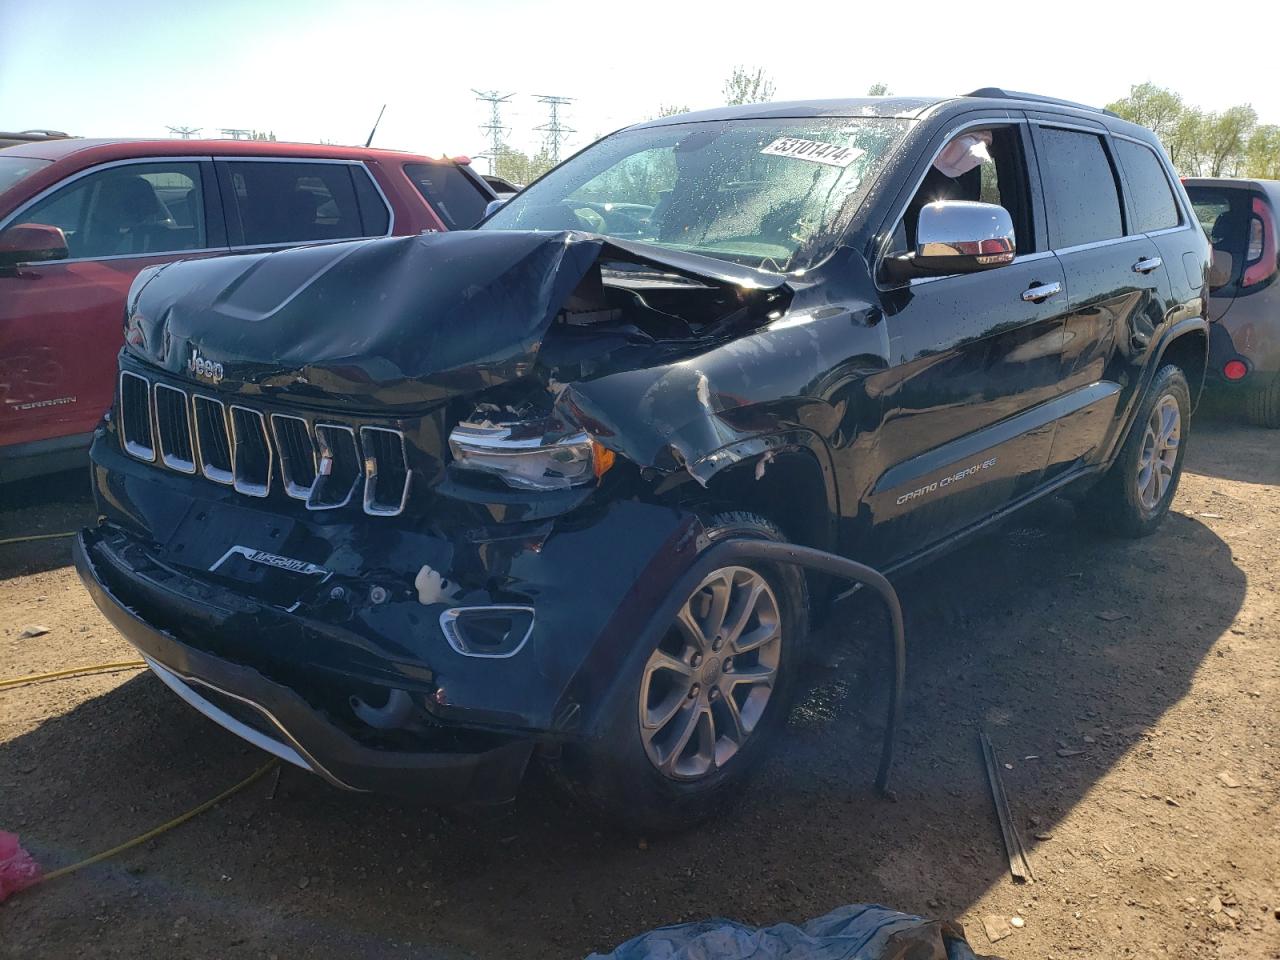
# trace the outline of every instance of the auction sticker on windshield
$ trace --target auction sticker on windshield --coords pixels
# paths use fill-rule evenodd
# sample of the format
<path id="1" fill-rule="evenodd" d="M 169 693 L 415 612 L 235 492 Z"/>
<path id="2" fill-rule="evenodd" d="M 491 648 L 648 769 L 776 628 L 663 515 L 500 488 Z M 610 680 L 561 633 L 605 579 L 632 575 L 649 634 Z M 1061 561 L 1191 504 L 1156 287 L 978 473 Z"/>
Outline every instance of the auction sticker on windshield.
<path id="1" fill-rule="evenodd" d="M 798 138 L 780 137 L 759 151 L 762 155 L 783 156 L 839 167 L 846 167 L 865 152 L 857 147 L 844 147 L 819 141 Z"/>

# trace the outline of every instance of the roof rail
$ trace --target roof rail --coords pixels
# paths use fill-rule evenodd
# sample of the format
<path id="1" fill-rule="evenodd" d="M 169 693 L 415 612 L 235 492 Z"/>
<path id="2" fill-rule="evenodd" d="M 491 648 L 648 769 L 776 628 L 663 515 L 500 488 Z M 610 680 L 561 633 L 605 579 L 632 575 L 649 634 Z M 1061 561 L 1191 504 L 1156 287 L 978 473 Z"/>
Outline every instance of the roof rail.
<path id="1" fill-rule="evenodd" d="M 994 87 L 983 87 L 962 95 L 967 97 L 1017 100 L 1044 103 L 1067 107 L 1110 116 L 1119 117 L 1113 111 L 1063 99 Z"/>

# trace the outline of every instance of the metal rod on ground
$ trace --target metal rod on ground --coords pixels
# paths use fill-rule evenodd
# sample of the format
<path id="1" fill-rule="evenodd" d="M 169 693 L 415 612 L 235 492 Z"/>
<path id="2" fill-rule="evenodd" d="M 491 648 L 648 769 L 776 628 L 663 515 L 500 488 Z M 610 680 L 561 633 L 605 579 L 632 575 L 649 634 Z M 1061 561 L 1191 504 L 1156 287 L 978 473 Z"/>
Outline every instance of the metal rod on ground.
<path id="1" fill-rule="evenodd" d="M 988 777 L 1006 851 L 1011 875 L 1015 881 L 1024 882 L 1035 880 L 1029 859 L 1013 821 L 1003 783 L 999 773 L 999 765 L 992 745 L 984 730 L 979 732 L 979 738 Z"/>
<path id="2" fill-rule="evenodd" d="M 906 655 L 905 631 L 900 601 L 894 588 L 885 576 L 867 565 L 816 549 L 767 540 L 732 539 L 711 548 L 707 553 L 722 551 L 733 556 L 793 564 L 838 578 L 867 586 L 879 595 L 887 608 L 891 623 L 894 659 L 894 673 L 890 693 L 890 701 L 876 785 L 881 794 L 891 796 L 888 786 L 897 735 L 902 721 Z"/>

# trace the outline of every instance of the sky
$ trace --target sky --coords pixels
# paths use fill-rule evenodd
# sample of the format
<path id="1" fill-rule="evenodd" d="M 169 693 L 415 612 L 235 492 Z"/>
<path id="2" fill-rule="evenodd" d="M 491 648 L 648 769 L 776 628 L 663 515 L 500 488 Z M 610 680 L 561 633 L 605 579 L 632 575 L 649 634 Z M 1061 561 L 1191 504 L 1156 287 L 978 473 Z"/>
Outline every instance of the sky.
<path id="1" fill-rule="evenodd" d="M 1149 81 L 1177 90 L 1190 103 L 1212 110 L 1250 101 L 1264 122 L 1280 123 L 1280 91 L 1269 58 L 1217 50 L 1205 62 L 1197 35 L 1204 4 L 1127 4 L 1081 0 L 1064 3 L 963 4 L 931 0 L 875 5 L 820 0 L 727 3 L 651 0 L 630 3 L 394 0 L 188 0 L 0 0 L 0 131 L 50 127 L 83 136 L 165 137 L 170 126 L 191 126 L 214 138 L 224 126 L 273 131 L 279 139 L 363 144 L 383 102 L 387 108 L 373 145 L 437 155 L 483 154 L 489 106 L 475 100 L 475 88 L 513 95 L 501 114 L 512 146 L 531 151 L 539 146 L 547 113 L 536 94 L 576 98 L 563 112 L 570 150 L 657 112 L 664 103 L 700 108 L 720 104 L 722 83 L 736 65 L 763 67 L 776 83 L 775 100 L 858 96 L 879 81 L 898 94 L 949 95 L 988 85 L 1030 91 L 1099 105 L 1123 96 L 1133 84 Z"/>

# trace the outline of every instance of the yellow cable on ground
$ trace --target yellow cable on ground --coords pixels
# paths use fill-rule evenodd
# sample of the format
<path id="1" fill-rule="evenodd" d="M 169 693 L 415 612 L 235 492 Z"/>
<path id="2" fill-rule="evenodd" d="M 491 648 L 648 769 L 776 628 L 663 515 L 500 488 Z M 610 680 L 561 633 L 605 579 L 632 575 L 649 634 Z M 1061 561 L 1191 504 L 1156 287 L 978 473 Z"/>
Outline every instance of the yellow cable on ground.
<path id="1" fill-rule="evenodd" d="M 240 782 L 200 805 L 160 826 L 122 844 L 77 863 L 63 867 L 43 875 L 37 883 L 48 882 L 109 858 L 144 843 L 165 832 L 184 823 L 251 785 L 279 765 L 279 760 L 273 759 Z"/>
<path id="2" fill-rule="evenodd" d="M 90 666 L 69 668 L 48 673 L 31 675 L 0 680 L 0 690 L 32 683 L 83 674 L 90 674 L 108 672 L 116 670 L 146 668 L 146 663 L 141 660 L 126 661 Z"/>
<path id="3" fill-rule="evenodd" d="M 4 539 L 0 539 L 0 546 L 9 544 L 63 538 L 75 536 L 75 532 L 67 532 L 63 533 L 46 534 L 22 536 Z"/>

